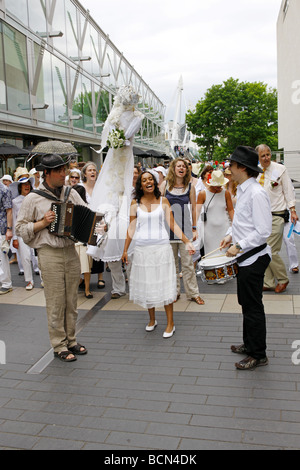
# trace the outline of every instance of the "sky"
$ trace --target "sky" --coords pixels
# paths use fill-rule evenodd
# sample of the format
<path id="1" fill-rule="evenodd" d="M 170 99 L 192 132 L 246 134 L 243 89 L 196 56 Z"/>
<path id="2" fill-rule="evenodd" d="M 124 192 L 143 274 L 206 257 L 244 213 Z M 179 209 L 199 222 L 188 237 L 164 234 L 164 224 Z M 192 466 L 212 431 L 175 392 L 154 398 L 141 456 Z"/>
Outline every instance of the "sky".
<path id="1" fill-rule="evenodd" d="M 263 82 L 272 87 L 277 88 L 277 52 L 276 25 L 282 0 L 152 0 L 147 2 L 143 0 L 80 0 L 83 7 L 89 11 L 92 17 L 144 80 L 166 106 L 166 120 L 173 119 L 175 112 L 176 94 L 180 76 L 183 80 L 182 113 L 181 123 L 186 110 L 193 109 L 211 85 L 220 84 L 231 77 L 242 81 Z"/>

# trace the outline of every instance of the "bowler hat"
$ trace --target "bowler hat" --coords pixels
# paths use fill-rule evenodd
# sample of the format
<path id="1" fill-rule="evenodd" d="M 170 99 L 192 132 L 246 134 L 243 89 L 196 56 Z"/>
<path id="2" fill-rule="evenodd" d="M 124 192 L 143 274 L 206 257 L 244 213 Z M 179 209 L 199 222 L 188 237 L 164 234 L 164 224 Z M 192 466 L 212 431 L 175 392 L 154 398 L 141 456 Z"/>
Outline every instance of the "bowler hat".
<path id="1" fill-rule="evenodd" d="M 40 164 L 36 165 L 36 170 L 38 171 L 42 171 L 46 169 L 53 169 L 58 168 L 65 165 L 69 163 L 71 159 L 71 155 L 70 157 L 69 155 L 65 161 L 60 155 L 54 154 L 47 154 L 49 155 L 44 155 L 41 160 Z"/>
<path id="2" fill-rule="evenodd" d="M 245 146 L 238 146 L 233 153 L 230 158 L 231 163 L 233 161 L 238 163 L 241 165 L 246 167 L 259 173 L 263 173 L 263 170 L 259 167 L 258 166 L 259 160 L 258 153 L 253 148 Z"/>

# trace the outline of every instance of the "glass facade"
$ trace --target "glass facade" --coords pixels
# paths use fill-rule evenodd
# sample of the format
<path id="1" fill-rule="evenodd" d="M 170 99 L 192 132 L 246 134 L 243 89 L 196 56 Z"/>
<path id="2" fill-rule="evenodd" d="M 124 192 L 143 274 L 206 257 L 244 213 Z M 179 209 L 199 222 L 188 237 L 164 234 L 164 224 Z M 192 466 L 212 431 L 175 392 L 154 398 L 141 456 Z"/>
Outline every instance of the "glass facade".
<path id="1" fill-rule="evenodd" d="M 26 135 L 31 139 L 35 137 L 71 141 L 89 149 L 89 145 L 99 145 L 103 125 L 111 108 L 115 94 L 120 86 L 130 84 L 139 91 L 141 98 L 140 109 L 145 115 L 142 129 L 136 139 L 138 146 L 164 152 L 164 140 L 163 125 L 165 108 L 163 104 L 89 15 L 76 0 L 43 0 L 17 0 L 3 2 L 0 0 L 0 9 L 4 13 L 0 22 L 0 123 L 11 123 L 15 131 L 19 129 L 24 141 Z"/>

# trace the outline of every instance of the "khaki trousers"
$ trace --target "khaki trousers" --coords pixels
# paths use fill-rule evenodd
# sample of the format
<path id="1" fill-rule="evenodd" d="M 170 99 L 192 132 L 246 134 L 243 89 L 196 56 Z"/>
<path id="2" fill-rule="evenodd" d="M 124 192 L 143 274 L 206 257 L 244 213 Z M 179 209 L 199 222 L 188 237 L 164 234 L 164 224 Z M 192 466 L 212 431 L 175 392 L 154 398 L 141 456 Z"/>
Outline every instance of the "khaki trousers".
<path id="1" fill-rule="evenodd" d="M 58 352 L 65 351 L 77 344 L 75 333 L 76 332 L 77 312 L 77 302 L 78 288 L 80 276 L 80 261 L 74 245 L 68 247 L 62 248 L 43 247 L 38 250 L 38 260 L 44 285 L 50 342 L 54 352 Z"/>
<path id="2" fill-rule="evenodd" d="M 264 286 L 271 288 L 275 288 L 276 284 L 275 279 L 281 284 L 285 283 L 289 281 L 286 268 L 284 263 L 282 259 L 279 254 L 282 245 L 284 225 L 285 223 L 283 218 L 278 216 L 272 216 L 272 232 L 267 242 L 271 249 L 272 255 L 272 259 L 265 273 L 264 282 Z"/>
<path id="3" fill-rule="evenodd" d="M 178 253 L 180 253 L 182 273 L 183 282 L 186 295 L 188 299 L 193 298 L 199 296 L 199 290 L 192 257 L 186 249 L 184 242 L 171 242 L 171 246 L 173 250 L 176 268 L 177 284 L 177 295 L 181 294 L 180 293 L 180 287 L 179 266 L 179 262 Z"/>

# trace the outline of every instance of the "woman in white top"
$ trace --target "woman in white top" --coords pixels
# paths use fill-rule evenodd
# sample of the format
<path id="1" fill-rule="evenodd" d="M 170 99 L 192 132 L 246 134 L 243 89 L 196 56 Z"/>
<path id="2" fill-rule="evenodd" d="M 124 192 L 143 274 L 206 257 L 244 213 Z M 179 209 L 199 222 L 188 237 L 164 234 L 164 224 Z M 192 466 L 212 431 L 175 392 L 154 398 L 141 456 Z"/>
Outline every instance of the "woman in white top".
<path id="1" fill-rule="evenodd" d="M 207 188 L 199 193 L 197 201 L 197 219 L 201 212 L 201 227 L 202 231 L 201 235 L 204 243 L 204 251 L 206 255 L 217 249 L 220 245 L 219 238 L 226 235 L 228 229 L 233 219 L 234 211 L 231 196 L 228 190 L 224 190 L 223 188 L 229 181 L 224 175 L 221 170 L 216 170 L 212 172 L 212 177 L 206 183 Z M 215 256 L 221 255 L 222 253 L 218 252 Z"/>
<path id="2" fill-rule="evenodd" d="M 186 248 L 190 254 L 194 253 L 194 247 L 175 222 L 168 200 L 161 196 L 155 177 L 149 172 L 145 171 L 138 178 L 135 197 L 131 204 L 130 213 L 130 222 L 125 243 L 122 259 L 124 263 L 128 264 L 128 249 L 133 238 L 135 243 L 130 279 L 130 299 L 148 310 L 150 319 L 145 331 L 153 331 L 157 325 L 155 318 L 155 308 L 164 305 L 167 317 L 167 327 L 163 335 L 166 339 L 174 335 L 175 329 L 173 317 L 173 303 L 176 299 L 177 292 L 176 287 L 176 271 L 173 253 L 169 240 L 169 236 L 165 226 L 165 220 L 177 236 L 186 244 Z"/>

